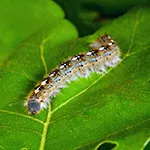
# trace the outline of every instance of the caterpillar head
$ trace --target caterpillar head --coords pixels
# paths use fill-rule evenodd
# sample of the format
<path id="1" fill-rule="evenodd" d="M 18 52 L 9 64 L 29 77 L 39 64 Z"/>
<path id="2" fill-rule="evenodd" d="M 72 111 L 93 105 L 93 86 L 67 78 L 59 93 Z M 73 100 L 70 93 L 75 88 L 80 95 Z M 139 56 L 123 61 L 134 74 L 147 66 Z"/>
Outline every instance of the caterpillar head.
<path id="1" fill-rule="evenodd" d="M 39 113 L 41 109 L 41 105 L 39 99 L 36 97 L 34 96 L 30 98 L 27 103 L 27 109 L 29 114 L 33 114 L 34 115 Z"/>

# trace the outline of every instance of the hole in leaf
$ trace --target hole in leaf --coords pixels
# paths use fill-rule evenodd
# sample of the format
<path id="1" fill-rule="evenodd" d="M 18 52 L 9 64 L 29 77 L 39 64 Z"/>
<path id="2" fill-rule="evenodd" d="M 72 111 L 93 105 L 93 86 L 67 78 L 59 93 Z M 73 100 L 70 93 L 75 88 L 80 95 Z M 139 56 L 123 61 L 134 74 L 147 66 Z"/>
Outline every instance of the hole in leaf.
<path id="1" fill-rule="evenodd" d="M 98 148 L 96 149 L 99 150 L 110 150 L 114 149 L 117 145 L 116 143 L 109 142 L 105 142 L 101 144 L 100 144 Z"/>
<path id="2" fill-rule="evenodd" d="M 21 150 L 29 150 L 26 148 L 21 148 Z"/>

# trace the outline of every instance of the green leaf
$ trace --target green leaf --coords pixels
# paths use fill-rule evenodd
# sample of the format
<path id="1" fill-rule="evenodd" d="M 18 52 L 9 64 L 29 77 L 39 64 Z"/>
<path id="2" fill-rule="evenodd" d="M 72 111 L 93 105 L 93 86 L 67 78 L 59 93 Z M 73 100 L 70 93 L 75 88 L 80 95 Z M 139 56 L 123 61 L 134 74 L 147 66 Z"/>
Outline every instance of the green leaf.
<path id="1" fill-rule="evenodd" d="M 150 115 L 149 111 L 150 105 L 150 73 L 149 69 L 150 59 L 150 44 L 149 40 L 150 32 L 149 28 L 150 24 L 149 20 L 150 8 L 138 8 L 134 9 L 98 31 L 94 35 L 76 39 L 77 34 L 75 28 L 67 21 L 62 19 L 54 21 L 51 26 L 47 25 L 30 37 L 18 47 L 17 52 L 12 55 L 6 68 L 2 70 L 0 83 L 1 89 L 0 96 L 1 100 L 0 111 L 0 123 L 1 127 L 0 132 L 0 149 L 38 149 L 42 150 L 73 149 L 99 149 L 104 142 L 109 143 L 116 144 L 118 149 L 142 149 L 150 136 L 150 132 L 149 128 L 150 124 Z M 96 39 L 99 35 L 103 35 L 104 33 L 108 33 L 117 41 L 122 53 L 122 60 L 116 67 L 111 69 L 102 77 L 97 74 L 93 74 L 87 79 L 80 79 L 68 85 L 52 102 L 52 106 L 35 116 L 30 116 L 25 112 L 25 108 L 23 107 L 24 99 L 33 88 L 36 83 L 41 80 L 43 76 L 69 56 L 88 50 L 88 44 Z"/>
<path id="2" fill-rule="evenodd" d="M 46 0 L 36 0 L 38 1 L 32 0 L 20 0 L 22 1 L 17 0 L 13 0 L 13 3 L 9 0 L 1 0 L 0 3 L 0 22 L 1 20 L 0 29 L 0 43 L 1 47 L 0 56 L 0 61 L 4 61 L 11 53 L 12 51 L 16 50 L 16 46 L 21 42 L 34 33 L 43 27 L 47 22 L 51 22 L 54 20 L 59 19 L 64 17 L 64 13 L 62 11 L 54 2 Z"/>

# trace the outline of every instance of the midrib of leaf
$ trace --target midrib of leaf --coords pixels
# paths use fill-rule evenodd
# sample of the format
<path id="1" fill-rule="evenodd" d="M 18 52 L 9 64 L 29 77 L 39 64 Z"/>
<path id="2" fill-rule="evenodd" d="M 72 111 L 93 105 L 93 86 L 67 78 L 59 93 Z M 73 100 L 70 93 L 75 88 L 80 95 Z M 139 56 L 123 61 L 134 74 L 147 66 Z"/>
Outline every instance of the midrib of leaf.
<path id="1" fill-rule="evenodd" d="M 110 68 L 104 75 L 99 77 L 99 78 L 94 81 L 87 87 L 80 92 L 76 94 L 63 103 L 57 107 L 52 111 L 51 110 L 50 106 L 49 106 L 47 115 L 46 120 L 45 122 L 42 121 L 38 119 L 31 117 L 30 116 L 17 113 L 5 110 L 0 110 L 0 112 L 5 113 L 14 114 L 12 115 L 17 115 L 28 118 L 43 124 L 43 130 L 41 138 L 40 148 L 38 149 L 43 150 L 45 150 L 44 149 L 46 138 L 47 133 L 50 122 L 51 117 L 55 112 L 61 108 L 66 105 L 75 98 L 79 96 L 85 92 L 102 79 L 107 74 L 112 70 L 115 68 Z M 129 48 L 126 54 L 123 58 L 121 62 L 117 65 L 120 65 L 123 61 L 124 60 L 128 57 L 132 55 L 134 55 L 140 52 L 146 51 L 150 46 L 150 45 L 149 45 L 143 49 L 138 51 L 134 52 L 131 53 L 132 46 L 134 41 L 134 38 L 137 27 L 139 24 L 139 17 L 141 10 L 137 12 L 137 19 L 134 25 L 131 39 L 130 43 Z M 41 57 L 45 70 L 46 73 L 47 71 L 47 66 L 44 57 L 44 45 L 48 40 L 49 38 L 43 40 L 40 46 Z M 127 129 L 137 125 L 138 123 L 135 125 L 133 125 L 128 127 L 124 129 L 123 130 L 127 130 Z M 108 135 L 111 136 L 120 132 L 122 132 L 122 130 L 121 131 L 113 133 L 114 134 Z M 142 122 L 143 124 L 143 121 Z"/>
<path id="2" fill-rule="evenodd" d="M 100 76 L 97 80 L 93 81 L 90 85 L 80 92 L 76 94 L 69 99 L 67 100 L 63 103 L 57 107 L 52 111 L 51 112 L 50 105 L 49 106 L 47 115 L 46 120 L 44 124 L 42 136 L 39 150 L 44 150 L 44 149 L 46 138 L 47 133 L 50 122 L 50 119 L 52 115 L 53 114 L 58 110 L 67 104 L 75 98 L 79 96 L 85 92 L 89 89 L 94 85 L 107 74 L 112 70 L 115 68 L 112 68 L 108 70 L 104 75 Z M 127 55 L 125 55 L 122 60 L 122 61 L 121 60 L 117 66 L 124 60 L 125 59 L 130 56 L 129 54 Z M 111 135 L 117 134 L 115 133 Z"/>
<path id="3" fill-rule="evenodd" d="M 70 98 L 60 105 L 50 112 L 52 114 L 53 114 L 61 108 L 70 102 L 72 102 L 70 101 L 76 98 L 87 91 L 94 85 L 97 83 L 110 72 L 115 68 L 117 68 L 115 67 L 110 69 L 105 73 L 106 74 L 99 77 L 99 78 L 94 81 L 87 87 L 80 92 L 76 94 Z M 131 53 L 130 55 L 128 54 L 126 54 L 123 58 L 118 64 L 117 66 L 119 65 L 123 65 L 122 62 L 128 57 L 132 55 L 134 55 L 144 51 L 148 50 L 148 49 L 150 46 L 150 45 L 148 46 L 144 49 L 140 50 L 141 51 Z M 91 104 L 90 109 L 92 106 Z"/>
<path id="4" fill-rule="evenodd" d="M 50 123 L 51 113 L 51 107 L 49 104 L 48 109 L 46 120 L 43 127 L 43 130 L 41 138 L 40 146 L 39 150 L 44 150 L 44 149 L 46 138 L 47 133 L 49 124 Z"/>
<path id="5" fill-rule="evenodd" d="M 49 105 L 47 116 L 46 121 L 47 122 L 44 122 L 38 119 L 31 117 L 30 116 L 21 114 L 14 112 L 6 110 L 0 110 L 0 112 L 4 113 L 8 113 L 9 114 L 21 116 L 35 121 L 40 123 L 43 124 L 43 132 L 41 138 L 40 148 L 38 149 L 43 150 L 44 150 L 45 143 L 47 132 L 50 122 L 51 115 L 64 106 L 70 102 L 70 101 L 79 96 L 85 92 L 89 89 L 94 85 L 107 74 L 112 70 L 115 68 L 110 68 L 112 69 L 109 69 L 107 73 L 104 73 L 106 74 L 100 77 L 92 83 L 86 88 L 79 93 L 76 94 L 56 108 L 52 111 L 51 110 Z M 136 126 L 136 125 L 141 124 L 144 122 L 148 121 L 150 119 L 146 119 L 148 120 L 145 120 L 141 122 L 134 125 L 129 126 L 124 129 L 107 136 L 103 138 L 107 138 L 115 135 L 119 133 L 120 132 L 122 132 Z M 126 59 L 128 57 L 147 50 L 150 46 L 149 44 L 148 46 L 143 49 L 136 52 L 128 53 L 124 56 L 122 60 L 118 65 L 122 63 L 122 61 Z M 135 28 L 134 31 L 135 33 Z"/>
<path id="6" fill-rule="evenodd" d="M 96 80 L 94 81 L 87 87 L 80 92 L 76 94 L 63 103 L 57 107 L 52 111 L 51 110 L 51 114 L 55 113 L 55 112 L 70 102 L 70 101 L 79 96 L 85 92 L 89 89 L 94 85 L 107 74 L 114 68 L 112 68 L 108 70 L 105 74 L 101 76 Z"/>
<path id="7" fill-rule="evenodd" d="M 53 110 L 51 112 L 50 106 L 49 106 L 47 115 L 46 120 L 46 122 L 44 124 L 42 136 L 39 150 L 44 150 L 44 149 L 46 138 L 47 133 L 50 122 L 50 119 L 52 115 L 53 114 L 58 110 L 67 104 L 75 98 L 79 96 L 84 93 L 94 85 L 98 82 L 110 72 L 115 68 L 117 67 L 115 67 L 110 69 L 105 73 L 105 74 L 101 76 L 90 84 L 89 86 L 84 89 L 80 92 L 76 94 L 57 107 Z M 131 53 L 130 54 L 133 45 L 135 34 L 138 24 L 139 26 L 139 22 L 140 18 L 139 17 L 141 13 L 141 9 L 137 12 L 136 19 L 136 20 L 132 30 L 132 34 L 130 43 L 129 48 L 127 52 L 120 62 L 117 65 L 117 66 L 121 64 L 126 58 L 132 55 L 134 55 L 142 51 L 143 53 L 143 49 L 139 51 Z M 43 57 L 44 59 L 44 47 L 43 49 L 42 55 L 41 59 Z M 113 133 L 111 136 L 120 132 L 122 132 L 122 130 L 121 131 Z M 144 49 L 146 51 L 150 46 L 150 45 L 148 46 Z M 132 127 L 127 127 L 126 129 L 122 129 L 124 130 L 129 129 L 127 128 L 131 128 Z M 45 60 L 43 64 L 46 63 Z M 46 39 L 46 41 L 44 43 L 48 41 Z"/>
<path id="8" fill-rule="evenodd" d="M 98 82 L 100 81 L 98 80 L 101 80 L 104 76 L 105 78 L 105 75 L 106 75 L 115 68 L 117 67 L 115 67 L 110 69 L 109 69 L 106 73 L 98 78 L 97 80 L 93 81 L 90 85 L 80 92 L 76 94 L 63 103 L 57 107 L 52 111 L 49 113 L 53 114 L 58 110 L 70 102 L 70 101 L 79 96 L 85 92 Z M 146 51 L 150 46 L 150 45 L 148 46 L 144 49 L 140 50 L 140 51 L 129 54 L 126 54 L 123 58 L 117 65 L 117 66 L 123 62 L 123 60 L 124 60 L 128 57 L 132 55 L 134 55 L 141 52 Z"/>

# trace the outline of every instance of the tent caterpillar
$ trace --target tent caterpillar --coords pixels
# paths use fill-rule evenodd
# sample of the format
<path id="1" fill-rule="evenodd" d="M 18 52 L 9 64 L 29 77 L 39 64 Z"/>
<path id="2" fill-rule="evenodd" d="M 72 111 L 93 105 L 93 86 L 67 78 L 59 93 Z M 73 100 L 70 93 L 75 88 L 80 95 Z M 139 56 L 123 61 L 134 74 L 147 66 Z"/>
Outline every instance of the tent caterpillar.
<path id="1" fill-rule="evenodd" d="M 29 114 L 35 114 L 39 113 L 42 109 L 47 107 L 47 106 L 51 101 L 52 97 L 54 97 L 61 91 L 59 90 L 63 88 L 67 85 L 66 84 L 73 80 L 75 80 L 79 77 L 88 77 L 91 72 L 96 72 L 100 74 L 104 74 L 106 72 L 106 68 L 113 67 L 120 61 L 120 50 L 117 44 L 109 35 L 105 34 L 104 36 L 100 37 L 93 43 L 89 45 L 90 49 L 88 52 L 76 55 L 63 62 L 56 68 L 47 75 L 47 77 L 42 80 L 38 85 L 31 93 L 28 97 L 26 102 L 25 103 L 25 107 L 26 105 Z"/>

